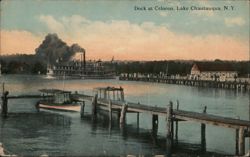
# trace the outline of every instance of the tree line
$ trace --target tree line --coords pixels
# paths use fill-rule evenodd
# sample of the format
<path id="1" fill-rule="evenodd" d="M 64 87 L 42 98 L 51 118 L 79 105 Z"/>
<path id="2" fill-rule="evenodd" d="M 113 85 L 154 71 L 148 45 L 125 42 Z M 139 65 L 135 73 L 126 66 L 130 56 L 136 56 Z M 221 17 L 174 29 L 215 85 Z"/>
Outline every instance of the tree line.
<path id="1" fill-rule="evenodd" d="M 1 56 L 0 60 L 1 66 L 1 72 L 4 74 L 46 74 L 47 69 L 46 65 L 47 66 L 45 61 L 41 60 L 34 55 L 10 55 L 8 56 Z"/>
<path id="2" fill-rule="evenodd" d="M 164 73 L 168 75 L 177 75 L 185 76 L 189 74 L 190 74 L 192 66 L 197 61 L 151 61 L 143 62 L 136 61 L 132 62 L 128 62 L 114 63 L 115 68 L 117 73 L 119 74 L 124 73 L 132 73 L 153 74 L 157 74 Z M 234 70 L 238 72 L 239 76 L 247 76 L 250 72 L 250 61 L 226 61 L 217 60 L 213 61 L 198 61 L 203 63 L 216 62 L 220 62 L 221 64 L 226 63 L 226 64 L 230 64 Z"/>
<path id="3" fill-rule="evenodd" d="M 164 73 L 170 75 L 174 75 L 178 74 L 182 76 L 185 76 L 189 74 L 193 65 L 196 61 L 165 60 L 165 61 L 122 61 L 106 62 L 105 64 L 108 66 L 112 66 L 116 71 L 117 75 L 124 73 L 134 73 L 153 74 L 157 74 Z M 47 61 L 43 60 L 39 57 L 35 55 L 10 55 L 8 56 L 1 56 L 0 60 L 2 73 L 9 74 L 46 74 L 47 68 Z M 214 61 L 198 61 L 204 63 L 215 62 L 226 63 L 232 65 L 233 69 L 239 72 L 239 76 L 247 76 L 250 72 L 250 61 L 228 61 L 216 60 Z"/>

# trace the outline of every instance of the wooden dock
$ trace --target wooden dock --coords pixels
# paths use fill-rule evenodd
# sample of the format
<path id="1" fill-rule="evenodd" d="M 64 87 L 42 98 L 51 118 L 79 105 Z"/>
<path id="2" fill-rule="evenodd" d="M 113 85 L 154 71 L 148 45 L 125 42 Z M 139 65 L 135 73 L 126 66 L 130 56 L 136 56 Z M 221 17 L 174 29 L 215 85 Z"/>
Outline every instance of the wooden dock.
<path id="1" fill-rule="evenodd" d="M 137 120 L 139 120 L 139 113 L 144 113 L 152 115 L 152 129 L 157 135 L 158 121 L 158 116 L 166 117 L 167 130 L 167 138 L 171 138 L 166 141 L 172 141 L 166 143 L 171 146 L 167 146 L 169 151 L 172 146 L 174 134 L 175 133 L 175 136 L 178 136 L 178 121 L 190 121 L 194 122 L 201 123 L 201 142 L 204 146 L 206 137 L 205 130 L 205 125 L 212 125 L 229 128 L 235 129 L 236 133 L 237 133 L 236 138 L 236 155 L 243 155 L 245 152 L 245 138 L 249 137 L 250 131 L 250 121 L 218 116 L 206 113 L 206 107 L 202 113 L 199 113 L 190 111 L 186 111 L 177 109 L 173 109 L 173 103 L 170 101 L 166 108 L 160 107 L 156 107 L 148 105 L 130 102 L 102 99 L 104 98 L 96 98 L 98 97 L 97 93 L 95 96 L 82 95 L 78 94 L 73 94 L 72 97 L 73 100 L 83 102 L 87 101 L 91 101 L 92 107 L 96 111 L 92 111 L 92 115 L 96 115 L 97 110 L 95 106 L 99 109 L 105 110 L 109 112 L 110 120 L 112 120 L 112 112 L 117 112 L 120 118 L 120 123 L 122 126 L 125 122 L 126 112 L 137 113 Z M 174 131 L 174 120 L 175 122 L 175 132 Z"/>
<path id="2" fill-rule="evenodd" d="M 244 91 L 249 91 L 250 89 L 250 85 L 248 82 L 244 81 L 223 81 L 205 80 L 197 80 L 185 79 L 181 78 L 179 79 L 160 77 L 136 77 L 127 75 L 126 77 L 122 76 L 119 77 L 119 80 L 132 81 L 138 81 L 149 82 L 160 83 L 173 84 L 191 86 L 203 87 L 214 88 L 231 89 L 236 90 L 238 89 Z"/>
<path id="3" fill-rule="evenodd" d="M 145 113 L 152 116 L 152 130 L 157 136 L 158 126 L 158 117 L 161 116 L 166 118 L 166 155 L 171 157 L 173 144 L 173 138 L 178 136 L 178 122 L 185 121 L 189 121 L 196 122 L 201 124 L 201 143 L 205 152 L 206 148 L 206 125 L 211 125 L 235 129 L 236 135 L 236 155 L 243 155 L 245 152 L 245 138 L 249 137 L 250 133 L 250 121 L 218 116 L 210 114 L 207 114 L 206 107 L 204 109 L 201 113 L 181 110 L 177 107 L 177 109 L 173 109 L 173 102 L 166 103 L 166 107 L 155 107 L 150 105 L 142 104 L 138 103 L 128 102 L 124 100 L 124 94 L 122 88 L 112 88 L 108 87 L 106 88 L 99 88 L 95 90 L 94 96 L 79 94 L 71 94 L 71 101 L 81 102 L 81 108 L 80 113 L 81 117 L 84 117 L 84 110 L 85 104 L 91 104 L 93 117 L 97 116 L 98 110 L 104 110 L 108 112 L 110 124 L 112 123 L 112 114 L 117 114 L 119 118 L 120 127 L 123 128 L 126 123 L 126 113 L 133 113 L 137 114 L 137 124 L 139 124 L 139 113 Z M 9 92 L 4 92 L 4 94 L 2 97 L 2 115 L 7 117 L 8 107 L 7 109 L 8 99 L 35 98 L 44 98 L 47 96 L 31 95 L 8 96 Z M 177 102 L 177 106 L 179 107 L 179 102 Z M 87 101 L 92 103 L 84 103 Z"/>

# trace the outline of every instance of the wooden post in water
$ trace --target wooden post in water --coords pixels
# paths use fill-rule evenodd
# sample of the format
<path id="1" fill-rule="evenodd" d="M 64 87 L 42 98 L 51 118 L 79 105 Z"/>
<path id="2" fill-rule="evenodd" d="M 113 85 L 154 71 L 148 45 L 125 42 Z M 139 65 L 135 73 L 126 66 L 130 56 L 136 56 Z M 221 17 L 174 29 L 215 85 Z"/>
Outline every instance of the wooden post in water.
<path id="1" fill-rule="evenodd" d="M 82 119 L 84 116 L 84 111 L 85 105 L 85 101 L 82 101 L 81 106 L 81 108 L 80 113 Z"/>
<path id="2" fill-rule="evenodd" d="M 244 131 L 244 127 L 240 127 L 239 132 L 239 153 L 240 157 L 242 155 L 244 155 L 245 151 L 245 140 Z"/>
<path id="3" fill-rule="evenodd" d="M 113 100 L 115 100 L 115 91 L 113 91 Z"/>
<path id="4" fill-rule="evenodd" d="M 4 94 L 5 90 L 5 83 L 2 83 L 2 94 Z"/>
<path id="5" fill-rule="evenodd" d="M 139 129 L 139 112 L 137 112 L 137 129 Z"/>
<path id="6" fill-rule="evenodd" d="M 118 116 L 117 120 L 118 124 L 120 123 L 121 111 L 122 110 L 117 110 L 117 118 Z"/>
<path id="7" fill-rule="evenodd" d="M 112 102 L 113 101 L 109 100 L 109 123 L 112 124 Z"/>
<path id="8" fill-rule="evenodd" d="M 1 106 L 2 110 L 2 113 L 1 113 L 3 117 L 7 117 L 8 111 L 8 98 L 7 97 L 9 93 L 10 92 L 6 91 L 3 93 L 2 100 L 2 108 Z"/>
<path id="9" fill-rule="evenodd" d="M 35 106 L 35 107 L 38 113 L 40 111 L 39 107 L 40 101 L 37 101 L 36 105 Z"/>
<path id="10" fill-rule="evenodd" d="M 166 152 L 167 150 L 166 155 L 167 157 L 171 157 L 172 153 L 172 134 L 171 130 L 173 129 L 171 129 L 172 123 L 172 109 L 173 105 L 171 101 L 170 100 L 170 104 L 167 106 L 167 110 L 166 123 L 166 132 L 167 130 L 166 137 Z"/>
<path id="11" fill-rule="evenodd" d="M 156 137 L 158 130 L 158 115 L 153 115 L 152 118 L 152 131 L 153 135 L 155 135 Z"/>
<path id="12" fill-rule="evenodd" d="M 95 95 L 92 100 L 92 116 L 96 116 L 97 112 L 97 102 L 98 94 L 95 94 Z"/>
<path id="13" fill-rule="evenodd" d="M 120 126 L 124 126 L 126 118 L 126 113 L 128 106 L 127 104 L 123 104 L 120 117 Z"/>
<path id="14" fill-rule="evenodd" d="M 202 152 L 206 152 L 206 126 L 203 122 L 201 125 L 201 148 Z M 206 111 L 207 107 L 205 105 L 203 112 L 205 115 L 206 113 Z"/>
<path id="15" fill-rule="evenodd" d="M 236 135 L 235 140 L 236 138 L 235 149 L 235 154 L 238 155 L 239 155 L 239 129 L 236 129 Z"/>
<path id="16" fill-rule="evenodd" d="M 171 137 L 172 143 L 172 147 L 173 149 L 174 139 L 174 122 L 173 115 L 172 116 L 171 129 Z M 171 112 L 173 113 L 173 111 Z"/>
<path id="17" fill-rule="evenodd" d="M 177 145 L 178 143 L 178 120 L 176 120 L 175 123 L 175 138 Z M 176 110 L 179 110 L 179 100 L 177 100 L 177 106 Z"/>
<path id="18" fill-rule="evenodd" d="M 104 99 L 107 99 L 107 92 L 108 91 L 104 90 L 103 89 Z"/>
<path id="19" fill-rule="evenodd" d="M 124 91 L 122 87 L 120 87 L 121 91 L 120 90 L 121 94 L 121 101 L 124 101 Z"/>

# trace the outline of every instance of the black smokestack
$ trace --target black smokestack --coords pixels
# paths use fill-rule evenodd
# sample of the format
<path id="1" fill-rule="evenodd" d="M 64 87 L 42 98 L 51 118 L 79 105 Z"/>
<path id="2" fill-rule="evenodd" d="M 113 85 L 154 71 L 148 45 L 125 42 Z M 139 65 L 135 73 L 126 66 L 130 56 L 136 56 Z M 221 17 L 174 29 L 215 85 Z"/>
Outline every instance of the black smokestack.
<path id="1" fill-rule="evenodd" d="M 64 57 L 67 57 L 69 60 L 72 56 L 73 58 L 73 56 L 76 52 L 80 52 L 85 53 L 85 49 L 81 48 L 78 44 L 72 44 L 70 48 L 70 51 L 72 55 L 68 56 L 68 55 Z"/>
<path id="2" fill-rule="evenodd" d="M 72 56 L 75 55 L 76 52 L 84 52 L 84 49 L 82 48 L 77 44 L 73 44 L 73 45 L 69 47 L 66 43 L 59 38 L 58 38 L 57 34 L 48 34 L 45 38 L 41 45 L 35 50 L 36 52 L 36 56 L 40 58 L 44 59 L 45 62 L 49 62 L 50 64 L 54 64 L 58 61 L 62 62 L 66 62 L 69 61 Z"/>

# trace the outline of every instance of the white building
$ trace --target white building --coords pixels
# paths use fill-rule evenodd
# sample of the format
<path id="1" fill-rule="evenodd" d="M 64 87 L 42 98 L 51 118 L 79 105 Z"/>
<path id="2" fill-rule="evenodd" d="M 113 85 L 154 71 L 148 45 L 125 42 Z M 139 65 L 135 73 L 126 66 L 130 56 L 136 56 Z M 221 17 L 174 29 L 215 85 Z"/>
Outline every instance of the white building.
<path id="1" fill-rule="evenodd" d="M 234 81 L 238 76 L 238 72 L 234 70 L 232 66 L 230 64 L 222 63 L 195 63 L 192 67 L 190 76 L 189 77 L 190 79 L 197 80 L 209 80 L 226 81 Z"/>

